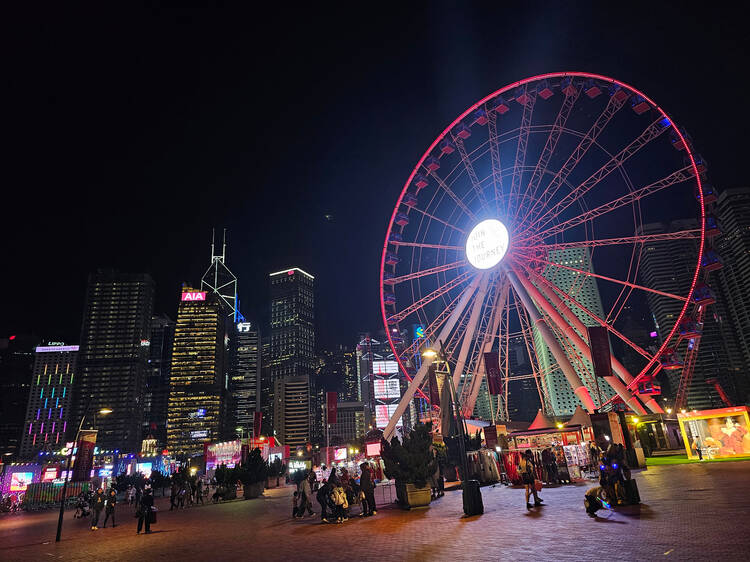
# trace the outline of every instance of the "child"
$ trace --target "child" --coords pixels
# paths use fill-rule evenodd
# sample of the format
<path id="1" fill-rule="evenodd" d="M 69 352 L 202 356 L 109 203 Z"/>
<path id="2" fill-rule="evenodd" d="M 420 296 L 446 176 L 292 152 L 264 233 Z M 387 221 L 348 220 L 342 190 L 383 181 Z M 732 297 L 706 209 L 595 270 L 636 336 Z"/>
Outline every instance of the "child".
<path id="1" fill-rule="evenodd" d="M 295 491 L 293 494 L 293 508 L 292 517 L 295 518 L 297 517 L 299 509 L 298 507 L 299 499 L 299 492 Z"/>

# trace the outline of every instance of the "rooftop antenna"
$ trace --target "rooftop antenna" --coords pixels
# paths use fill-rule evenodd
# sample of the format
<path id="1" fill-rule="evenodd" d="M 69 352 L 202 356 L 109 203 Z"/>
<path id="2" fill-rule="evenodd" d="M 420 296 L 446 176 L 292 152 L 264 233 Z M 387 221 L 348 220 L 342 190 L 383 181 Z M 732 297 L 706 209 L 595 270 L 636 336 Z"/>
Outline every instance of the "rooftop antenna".
<path id="1" fill-rule="evenodd" d="M 220 255 L 215 252 L 216 248 L 215 241 L 215 229 L 212 229 L 211 254 L 211 263 L 201 279 L 201 288 L 208 290 L 216 294 L 226 305 L 230 310 L 228 316 L 232 316 L 235 323 L 245 321 L 244 317 L 239 310 L 239 299 L 237 293 L 237 278 L 225 264 L 226 250 L 226 227 L 223 231 L 222 253 Z"/>

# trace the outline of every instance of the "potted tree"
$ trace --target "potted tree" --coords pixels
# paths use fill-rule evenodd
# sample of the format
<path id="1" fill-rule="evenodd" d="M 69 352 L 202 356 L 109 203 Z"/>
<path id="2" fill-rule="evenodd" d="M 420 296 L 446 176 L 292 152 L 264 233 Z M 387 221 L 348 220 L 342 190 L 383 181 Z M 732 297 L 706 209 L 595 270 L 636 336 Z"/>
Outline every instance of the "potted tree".
<path id="1" fill-rule="evenodd" d="M 245 499 L 250 499 L 258 497 L 262 494 L 268 474 L 268 465 L 262 456 L 259 448 L 255 448 L 250 452 L 246 461 L 234 469 L 239 481 L 243 486 L 243 495 Z"/>
<path id="2" fill-rule="evenodd" d="M 405 436 L 402 444 L 395 436 L 390 443 L 383 439 L 381 454 L 385 464 L 385 475 L 395 480 L 399 504 L 406 509 L 428 506 L 431 500 L 431 489 L 429 482 L 437 467 L 437 461 L 431 448 L 432 443 L 431 424 L 420 424 L 415 426 L 412 432 Z"/>
<path id="3" fill-rule="evenodd" d="M 280 484 L 280 477 L 283 476 L 286 470 L 286 466 L 280 458 L 275 458 L 272 462 L 268 464 L 268 469 L 267 488 L 278 487 Z"/>

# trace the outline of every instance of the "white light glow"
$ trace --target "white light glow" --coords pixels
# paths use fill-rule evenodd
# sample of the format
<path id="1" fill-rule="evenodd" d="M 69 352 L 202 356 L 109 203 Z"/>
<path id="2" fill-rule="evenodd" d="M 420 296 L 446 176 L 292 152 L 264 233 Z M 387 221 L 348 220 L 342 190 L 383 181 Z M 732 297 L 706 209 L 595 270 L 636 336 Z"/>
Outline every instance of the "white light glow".
<path id="1" fill-rule="evenodd" d="M 496 219 L 487 219 L 476 225 L 472 230 L 466 242 L 466 255 L 469 262 L 477 269 L 490 269 L 499 263 L 507 252 L 509 244 L 509 232 L 503 223 Z"/>

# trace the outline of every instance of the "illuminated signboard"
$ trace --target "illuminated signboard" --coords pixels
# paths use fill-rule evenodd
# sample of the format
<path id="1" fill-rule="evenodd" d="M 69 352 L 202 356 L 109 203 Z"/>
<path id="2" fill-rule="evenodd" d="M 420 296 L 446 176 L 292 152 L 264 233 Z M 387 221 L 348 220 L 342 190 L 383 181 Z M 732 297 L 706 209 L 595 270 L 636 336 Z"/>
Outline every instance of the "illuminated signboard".
<path id="1" fill-rule="evenodd" d="M 226 442 L 216 443 L 210 444 L 206 450 L 206 470 L 211 470 L 223 464 L 230 468 L 241 462 L 242 443 L 240 439 Z"/>
<path id="2" fill-rule="evenodd" d="M 193 412 L 188 413 L 188 417 L 192 419 L 205 417 L 206 412 L 206 408 L 201 408 Z"/>
<path id="3" fill-rule="evenodd" d="M 376 405 L 376 428 L 382 429 L 387 426 L 390 419 L 395 412 L 398 405 L 396 404 L 391 404 L 389 405 Z M 396 425 L 399 427 L 402 425 L 401 419 L 399 419 Z"/>
<path id="4" fill-rule="evenodd" d="M 11 476 L 10 492 L 16 492 L 25 491 L 28 485 L 32 483 L 33 477 L 33 472 L 14 472 Z"/>
<path id="5" fill-rule="evenodd" d="M 414 339 L 424 338 L 425 336 L 425 330 L 424 326 L 420 325 L 414 325 L 413 338 Z"/>
<path id="6" fill-rule="evenodd" d="M 334 450 L 334 460 L 337 461 L 345 461 L 347 457 L 347 448 L 345 447 L 343 448 L 338 448 Z"/>
<path id="7" fill-rule="evenodd" d="M 149 347 L 150 345 L 150 341 L 146 339 L 141 339 L 140 343 L 141 347 Z"/>
<path id="8" fill-rule="evenodd" d="M 401 398 L 400 387 L 400 383 L 398 378 L 393 378 L 389 379 L 377 379 L 373 380 L 374 392 L 374 396 L 376 400 L 381 400 L 397 398 Z"/>
<path id="9" fill-rule="evenodd" d="M 398 365 L 397 361 L 373 361 L 373 374 L 382 374 L 395 374 L 399 372 Z"/>
<path id="10" fill-rule="evenodd" d="M 58 469 L 54 467 L 47 467 L 42 474 L 42 482 L 50 482 L 56 480 L 57 476 Z"/>
<path id="11" fill-rule="evenodd" d="M 252 331 L 252 328 L 253 324 L 249 322 L 241 322 L 236 325 L 238 332 L 243 333 L 247 333 Z"/>
<path id="12" fill-rule="evenodd" d="M 380 441 L 375 443 L 366 443 L 366 456 L 371 457 L 380 456 L 381 452 L 381 445 Z"/>
<path id="13" fill-rule="evenodd" d="M 201 430 L 197 431 L 191 431 L 190 433 L 191 439 L 203 439 L 208 438 L 209 434 L 209 430 Z"/>
<path id="14" fill-rule="evenodd" d="M 55 345 L 53 346 L 44 346 L 36 347 L 35 351 L 38 353 L 55 352 L 64 352 L 79 351 L 79 345 L 63 346 Z"/>
<path id="15" fill-rule="evenodd" d="M 183 292 L 181 295 L 181 301 L 185 302 L 186 301 L 205 301 L 207 292 Z"/>
<path id="16" fill-rule="evenodd" d="M 145 478 L 150 478 L 152 471 L 152 466 L 153 466 L 151 462 L 146 462 L 142 463 L 137 463 L 137 471 L 143 474 Z"/>

